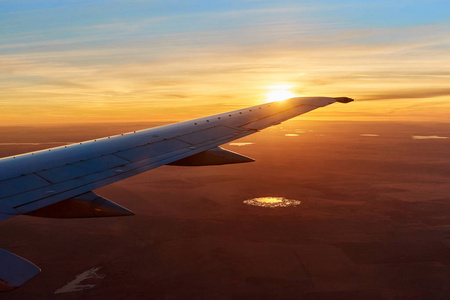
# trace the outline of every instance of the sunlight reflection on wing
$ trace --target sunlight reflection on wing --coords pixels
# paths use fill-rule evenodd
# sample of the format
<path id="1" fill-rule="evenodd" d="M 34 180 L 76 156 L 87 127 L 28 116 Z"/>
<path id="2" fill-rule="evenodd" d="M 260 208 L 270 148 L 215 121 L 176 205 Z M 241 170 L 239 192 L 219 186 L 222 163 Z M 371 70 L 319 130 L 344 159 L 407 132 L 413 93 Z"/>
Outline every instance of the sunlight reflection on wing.
<path id="1" fill-rule="evenodd" d="M 281 101 L 289 98 L 296 97 L 296 95 L 290 91 L 286 90 L 274 90 L 267 93 L 266 94 L 266 102 L 270 102 Z"/>
<path id="2" fill-rule="evenodd" d="M 271 102 L 280 101 L 298 96 L 289 90 L 293 87 L 292 85 L 284 84 L 282 85 L 276 85 L 267 87 L 270 91 L 265 94 L 266 98 L 266 103 Z"/>

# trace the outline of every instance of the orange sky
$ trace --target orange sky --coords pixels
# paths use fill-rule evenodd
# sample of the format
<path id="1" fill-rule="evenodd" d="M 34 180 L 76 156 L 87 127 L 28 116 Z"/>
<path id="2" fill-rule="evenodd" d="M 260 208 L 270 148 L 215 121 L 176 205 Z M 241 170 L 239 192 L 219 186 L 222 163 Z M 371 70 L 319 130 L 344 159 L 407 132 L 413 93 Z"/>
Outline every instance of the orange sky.
<path id="1" fill-rule="evenodd" d="M 32 22 L 36 12 L 17 8 L 3 19 L 8 24 L 4 40 L 0 47 L 0 112 L 3 125 L 86 122 L 171 121 L 184 120 L 262 103 L 274 86 L 285 85 L 293 94 L 309 96 L 348 96 L 358 101 L 347 105 L 335 105 L 309 114 L 306 118 L 352 120 L 395 120 L 448 122 L 450 111 L 450 47 L 449 24 L 440 19 L 411 23 L 405 15 L 399 25 L 392 22 L 376 23 L 377 13 L 382 14 L 383 8 L 374 11 L 374 21 L 339 18 L 337 14 L 344 11 L 342 7 L 310 6 L 306 12 L 298 5 L 286 0 L 286 9 L 270 7 L 230 8 L 214 7 L 215 11 L 196 11 L 193 7 L 171 16 L 173 7 L 168 7 L 157 16 L 138 16 L 132 19 L 125 15 L 86 17 L 68 25 L 63 17 L 54 20 L 51 28 Z M 64 10 L 48 7 L 37 10 L 51 19 L 58 13 L 73 17 L 70 7 Z M 386 7 L 386 9 L 405 9 L 400 7 Z M 29 28 L 19 22 L 30 22 Z"/>

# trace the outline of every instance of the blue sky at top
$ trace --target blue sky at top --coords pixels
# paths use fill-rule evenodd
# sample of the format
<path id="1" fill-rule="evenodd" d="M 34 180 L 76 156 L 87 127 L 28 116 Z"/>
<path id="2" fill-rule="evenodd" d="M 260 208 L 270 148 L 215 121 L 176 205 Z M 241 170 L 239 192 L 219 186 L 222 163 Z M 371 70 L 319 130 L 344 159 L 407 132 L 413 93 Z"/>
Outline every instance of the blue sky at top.
<path id="1" fill-rule="evenodd" d="M 409 28 L 438 25 L 448 26 L 450 22 L 450 1 L 388 1 L 384 0 L 362 1 L 337 1 L 333 0 L 311 1 L 76 1 L 52 1 L 0 1 L 0 53 L 15 53 L 23 51 L 40 51 L 43 45 L 50 41 L 65 45 L 96 47 L 110 47 L 111 43 L 131 44 L 151 42 L 175 34 L 179 35 L 185 33 L 193 35 L 192 45 L 200 47 L 204 44 L 234 46 L 238 47 L 247 45 L 264 46 L 268 40 L 269 44 L 293 41 L 301 29 L 302 35 L 325 39 L 334 30 L 356 29 Z M 380 35 L 359 36 L 357 43 L 376 43 L 380 41 Z M 274 31 L 278 27 L 276 34 L 267 33 L 267 39 L 263 33 L 253 34 L 245 30 Z M 394 40 L 398 38 L 395 33 L 382 36 L 381 41 Z M 211 39 L 212 32 L 220 32 Z"/>
<path id="2" fill-rule="evenodd" d="M 238 13 L 250 13 L 254 11 L 253 15 L 258 14 L 265 17 L 272 14 L 279 19 L 288 18 L 292 21 L 299 21 L 303 18 L 314 18 L 324 20 L 336 20 L 340 25 L 352 28 L 404 26 L 417 26 L 444 23 L 449 24 L 450 8 L 450 2 L 433 0 L 412 1 L 408 0 L 390 1 L 383 0 L 361 1 L 337 1 L 333 0 L 311 1 L 59 1 L 52 0 L 48 1 L 0 1 L 0 13 L 1 35 L 10 37 L 19 36 L 23 33 L 59 29 L 68 29 L 79 26 L 88 26 L 105 24 L 134 22 L 161 17 L 185 17 L 191 15 L 197 22 L 183 23 L 183 28 L 201 30 L 205 27 L 214 28 L 220 28 L 224 26 L 244 26 L 253 22 L 258 23 L 257 19 L 239 17 Z M 236 13 L 235 23 L 223 22 L 222 18 L 213 18 L 218 13 Z M 172 26 L 161 28 L 162 32 L 181 27 L 176 24 Z"/>

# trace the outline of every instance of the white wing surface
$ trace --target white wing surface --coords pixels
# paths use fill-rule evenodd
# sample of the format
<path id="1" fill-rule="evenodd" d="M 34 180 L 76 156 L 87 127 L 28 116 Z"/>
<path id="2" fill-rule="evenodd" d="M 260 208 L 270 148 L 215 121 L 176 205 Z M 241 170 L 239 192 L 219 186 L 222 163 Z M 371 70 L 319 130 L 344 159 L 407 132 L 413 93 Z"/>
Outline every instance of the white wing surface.
<path id="1" fill-rule="evenodd" d="M 166 164 L 185 165 L 200 165 L 245 162 L 253 160 L 216 147 L 312 110 L 337 102 L 351 102 L 350 98 L 307 97 L 296 97 L 284 101 L 268 103 L 234 111 L 174 124 L 84 142 L 0 159 L 0 220 L 20 214 L 27 214 L 46 217 L 87 217 L 128 215 L 133 213 L 126 209 L 93 193 L 92 190 Z"/>

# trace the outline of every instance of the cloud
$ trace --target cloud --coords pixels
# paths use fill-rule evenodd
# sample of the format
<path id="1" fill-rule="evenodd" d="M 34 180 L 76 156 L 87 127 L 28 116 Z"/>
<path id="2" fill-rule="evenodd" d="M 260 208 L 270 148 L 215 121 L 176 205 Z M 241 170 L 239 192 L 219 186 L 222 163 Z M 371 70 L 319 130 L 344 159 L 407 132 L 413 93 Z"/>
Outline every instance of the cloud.
<path id="1" fill-rule="evenodd" d="M 412 89 L 400 91 L 395 92 L 395 91 L 389 93 L 372 95 L 368 95 L 362 96 L 361 100 L 381 100 L 404 99 L 426 99 L 438 97 L 446 97 L 450 98 L 450 88 L 441 88 L 439 89 Z"/>

